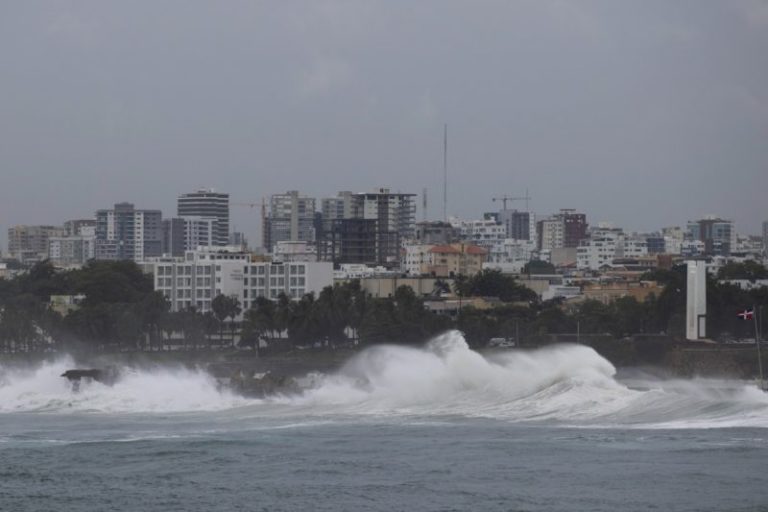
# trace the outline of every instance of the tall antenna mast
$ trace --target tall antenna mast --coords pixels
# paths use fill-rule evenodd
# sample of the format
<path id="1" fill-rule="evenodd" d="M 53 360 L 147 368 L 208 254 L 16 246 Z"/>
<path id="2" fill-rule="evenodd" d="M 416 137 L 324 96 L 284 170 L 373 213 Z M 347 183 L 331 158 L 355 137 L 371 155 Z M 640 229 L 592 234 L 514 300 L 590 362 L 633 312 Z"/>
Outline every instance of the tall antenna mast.
<path id="1" fill-rule="evenodd" d="M 447 122 L 444 126 L 444 137 L 443 166 L 444 176 L 443 199 L 443 220 L 447 223 L 447 198 L 448 178 L 447 155 Z"/>
<path id="2" fill-rule="evenodd" d="M 423 188 L 422 201 L 422 221 L 426 222 L 427 220 L 427 188 L 425 187 Z"/>

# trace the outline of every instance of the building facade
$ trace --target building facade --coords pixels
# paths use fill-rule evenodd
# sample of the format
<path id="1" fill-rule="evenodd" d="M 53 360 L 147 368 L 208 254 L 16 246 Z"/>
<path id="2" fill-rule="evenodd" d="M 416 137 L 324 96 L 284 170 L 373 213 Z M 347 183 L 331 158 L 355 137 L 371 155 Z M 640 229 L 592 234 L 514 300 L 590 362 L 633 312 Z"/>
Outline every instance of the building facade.
<path id="1" fill-rule="evenodd" d="M 535 218 L 533 214 L 529 212 L 513 210 L 501 210 L 498 215 L 498 221 L 506 228 L 506 238 L 520 240 L 534 240 L 536 235 L 535 226 Z"/>
<path id="2" fill-rule="evenodd" d="M 190 217 L 208 219 L 213 219 L 212 246 L 227 246 L 229 239 L 230 219 L 229 194 L 217 192 L 212 189 L 201 189 L 194 192 L 183 194 L 178 197 L 177 204 L 177 217 Z"/>
<path id="3" fill-rule="evenodd" d="M 49 244 L 48 257 L 54 266 L 79 266 L 83 265 L 95 257 L 95 235 L 89 235 L 74 235 L 62 237 L 50 237 Z"/>
<path id="4" fill-rule="evenodd" d="M 283 241 L 299 241 L 314 242 L 316 238 L 315 219 L 315 199 L 300 195 L 298 191 L 289 191 L 284 194 L 275 194 L 270 197 L 268 213 L 264 220 L 263 233 L 263 247 L 271 253 L 276 243 Z"/>
<path id="5" fill-rule="evenodd" d="M 460 240 L 466 243 L 483 247 L 488 249 L 506 239 L 506 228 L 494 219 L 489 218 L 481 220 L 464 220 L 452 219 L 451 224 L 458 230 L 459 234 Z"/>
<path id="6" fill-rule="evenodd" d="M 712 216 L 706 218 L 694 221 L 689 221 L 688 226 L 688 238 L 692 240 L 698 240 L 704 244 L 704 255 L 720 255 L 725 256 L 729 255 L 736 242 L 736 234 L 732 220 L 727 220 Z"/>
<path id="7" fill-rule="evenodd" d="M 460 237 L 459 230 L 447 222 L 439 221 L 429 222 L 417 222 L 416 224 L 414 241 L 419 244 L 450 244 L 458 241 Z"/>
<path id="8" fill-rule="evenodd" d="M 66 231 L 64 227 L 47 225 L 20 225 L 9 228 L 8 233 L 8 252 L 10 257 L 23 263 L 27 263 L 44 260 L 48 257 L 49 245 L 49 239 L 56 237 L 62 237 L 66 235 Z"/>
<path id="9" fill-rule="evenodd" d="M 356 193 L 352 195 L 352 217 L 360 219 L 371 219 L 377 221 L 377 230 L 381 233 L 395 232 L 401 240 L 412 239 L 415 233 L 415 219 L 416 213 L 415 194 L 390 192 L 389 188 L 381 188 L 372 192 L 366 193 Z"/>
<path id="10" fill-rule="evenodd" d="M 321 201 L 321 208 L 323 227 L 323 232 L 330 232 L 334 220 L 353 218 L 352 199 L 353 193 L 349 191 L 342 191 L 334 198 L 323 198 Z"/>
<path id="11" fill-rule="evenodd" d="M 144 263 L 144 269 L 153 274 L 155 290 L 159 291 L 169 300 L 172 312 L 193 309 L 203 313 L 211 311 L 211 302 L 218 294 L 237 298 L 243 311 L 248 310 L 259 296 L 275 300 L 283 293 L 295 300 L 308 293 L 319 294 L 322 289 L 333 284 L 333 270 L 331 262 L 250 262 L 250 253 L 208 250 L 204 251 L 188 251 L 183 258 L 160 258 L 154 261 Z"/>
<path id="12" fill-rule="evenodd" d="M 186 216 L 162 220 L 163 242 L 163 254 L 179 257 L 184 255 L 186 251 L 195 250 L 201 247 L 211 247 L 218 246 L 215 239 L 218 223 L 217 219 L 209 217 L 201 217 Z"/>
<path id="13" fill-rule="evenodd" d="M 471 276 L 482 270 L 484 264 L 487 260 L 488 250 L 475 245 L 460 243 L 436 245 L 422 244 L 408 244 L 404 247 L 402 269 L 409 275 L 416 276 L 453 277 L 459 275 Z"/>
<path id="14" fill-rule="evenodd" d="M 95 258 L 109 260 L 128 260 L 141 261 L 147 258 L 161 256 L 163 247 L 162 232 L 162 214 L 160 210 L 136 210 L 132 203 L 118 203 L 111 209 L 97 210 L 96 215 L 95 246 Z"/>

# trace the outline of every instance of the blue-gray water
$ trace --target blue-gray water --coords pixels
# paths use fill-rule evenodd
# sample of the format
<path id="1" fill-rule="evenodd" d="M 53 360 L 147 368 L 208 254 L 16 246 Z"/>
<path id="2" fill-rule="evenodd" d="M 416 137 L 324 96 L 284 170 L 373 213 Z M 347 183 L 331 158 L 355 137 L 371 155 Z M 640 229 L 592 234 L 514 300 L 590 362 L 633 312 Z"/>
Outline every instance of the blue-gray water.
<path id="1" fill-rule="evenodd" d="M 204 373 L 179 370 L 132 372 L 111 388 L 94 383 L 74 395 L 58 377 L 67 360 L 28 371 L 5 368 L 0 379 L 0 511 L 158 510 L 167 511 L 255 510 L 408 511 L 480 510 L 485 511 L 659 510 L 663 511 L 768 510 L 768 399 L 749 383 L 705 380 L 660 381 L 640 375 L 617 380 L 610 365 L 585 347 L 566 347 L 526 354 L 512 353 L 488 360 L 472 352 L 455 335 L 421 350 L 386 347 L 364 353 L 335 376 L 313 376 L 303 383 L 308 390 L 298 396 L 251 400 L 221 392 Z"/>

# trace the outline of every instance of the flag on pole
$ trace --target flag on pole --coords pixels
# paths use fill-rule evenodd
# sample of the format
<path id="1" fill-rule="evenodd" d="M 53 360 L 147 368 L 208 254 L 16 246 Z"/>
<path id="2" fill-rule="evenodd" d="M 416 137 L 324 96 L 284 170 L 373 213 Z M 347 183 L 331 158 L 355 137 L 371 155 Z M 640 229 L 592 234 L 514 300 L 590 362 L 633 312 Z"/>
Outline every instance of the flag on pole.
<path id="1" fill-rule="evenodd" d="M 751 320 L 753 319 L 754 311 L 753 309 L 748 309 L 738 313 L 738 316 L 745 320 Z"/>

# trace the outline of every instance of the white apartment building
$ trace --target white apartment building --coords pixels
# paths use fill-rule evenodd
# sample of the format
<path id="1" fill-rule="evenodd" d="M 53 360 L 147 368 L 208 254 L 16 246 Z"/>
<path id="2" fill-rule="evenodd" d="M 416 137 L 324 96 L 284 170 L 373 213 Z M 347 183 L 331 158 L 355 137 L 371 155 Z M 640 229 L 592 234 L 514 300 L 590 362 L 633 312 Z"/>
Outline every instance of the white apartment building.
<path id="1" fill-rule="evenodd" d="M 706 247 L 704 242 L 700 240 L 683 240 L 680 245 L 680 250 L 679 254 L 687 257 L 703 255 L 705 253 Z"/>
<path id="2" fill-rule="evenodd" d="M 89 235 L 77 235 L 61 237 L 53 237 L 49 238 L 48 251 L 48 257 L 53 264 L 57 266 L 79 266 L 83 265 L 89 260 L 95 258 L 95 234 Z"/>
<path id="3" fill-rule="evenodd" d="M 506 239 L 497 243 L 490 247 L 488 261 L 490 263 L 502 264 L 522 262 L 524 264 L 530 261 L 537 251 L 537 245 L 535 240 Z"/>
<path id="4" fill-rule="evenodd" d="M 329 262 L 251 262 L 251 253 L 221 250 L 188 251 L 183 258 L 160 258 L 143 263 L 145 271 L 153 273 L 155 290 L 162 292 L 170 300 L 172 312 L 193 308 L 201 312 L 211 311 L 211 301 L 219 294 L 237 297 L 243 310 L 247 310 L 260 295 L 275 301 L 282 292 L 293 299 L 297 299 L 308 293 L 318 294 L 324 287 L 333 285 L 333 265 Z"/>
<path id="5" fill-rule="evenodd" d="M 488 249 L 497 244 L 503 242 L 506 238 L 506 227 L 496 221 L 491 219 L 475 220 L 463 220 L 452 218 L 450 220 L 451 225 L 459 231 L 459 236 L 462 241 Z"/>
<path id="6" fill-rule="evenodd" d="M 314 242 L 316 237 L 315 223 L 316 199 L 301 195 L 296 191 L 289 191 L 283 194 L 275 194 L 270 197 L 268 215 L 264 220 L 263 233 L 263 246 L 268 251 L 272 251 L 275 245 L 281 241 L 303 241 Z"/>
<path id="7" fill-rule="evenodd" d="M 542 251 L 550 251 L 564 246 L 565 236 L 565 227 L 563 221 L 558 218 L 550 218 L 548 219 L 544 219 L 539 222 L 540 230 L 540 247 Z"/>
<path id="8" fill-rule="evenodd" d="M 648 255 L 648 245 L 645 238 L 625 235 L 620 229 L 603 227 L 593 230 L 589 239 L 583 241 L 577 249 L 577 268 L 581 270 L 598 270 L 605 266 L 611 266 L 615 258 L 640 258 Z"/>
<path id="9" fill-rule="evenodd" d="M 395 276 L 401 273 L 399 272 L 389 270 L 385 267 L 381 266 L 374 267 L 363 264 L 341 264 L 339 270 L 334 270 L 334 279 L 340 281 L 344 281 L 352 279 L 360 279 L 371 278 L 381 276 Z"/>
<path id="10" fill-rule="evenodd" d="M 297 261 L 308 262 L 317 261 L 317 250 L 316 246 L 305 241 L 280 241 L 274 246 L 273 257 L 273 261 L 290 262 L 299 262 Z"/>
<path id="11" fill-rule="evenodd" d="M 645 238 L 631 237 L 624 236 L 620 238 L 619 245 L 616 258 L 640 258 L 648 255 L 648 244 Z"/>
<path id="12" fill-rule="evenodd" d="M 582 241 L 582 243 L 577 249 L 577 269 L 582 270 L 598 270 L 605 266 L 610 266 L 613 261 L 617 256 L 617 252 L 619 244 L 620 235 L 616 233 L 603 233 L 598 235 L 594 235 L 587 240 Z"/>
<path id="13" fill-rule="evenodd" d="M 427 272 L 426 268 L 431 264 L 432 258 L 429 250 L 435 245 L 431 244 L 408 244 L 404 246 L 403 257 L 401 264 L 401 270 L 410 275 L 418 276 Z"/>

